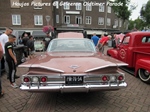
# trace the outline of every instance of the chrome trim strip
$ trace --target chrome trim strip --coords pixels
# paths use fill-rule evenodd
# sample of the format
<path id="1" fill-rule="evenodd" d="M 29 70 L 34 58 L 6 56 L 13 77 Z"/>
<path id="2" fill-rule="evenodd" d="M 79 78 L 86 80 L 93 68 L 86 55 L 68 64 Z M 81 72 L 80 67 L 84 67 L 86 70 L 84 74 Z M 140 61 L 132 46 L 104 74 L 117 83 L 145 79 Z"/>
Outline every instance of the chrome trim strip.
<path id="1" fill-rule="evenodd" d="M 127 64 L 123 63 L 125 64 L 121 63 L 117 63 L 118 66 L 128 66 L 128 64 Z"/>
<path id="2" fill-rule="evenodd" d="M 17 67 L 30 67 L 31 65 L 32 64 L 28 64 L 24 65 L 20 65 Z"/>
<path id="3" fill-rule="evenodd" d="M 111 65 L 107 65 L 94 68 L 86 70 L 85 72 L 89 72 L 100 69 L 108 67 L 116 67 L 116 64 L 109 64 Z"/>
<path id="4" fill-rule="evenodd" d="M 113 84 L 109 83 L 104 85 L 97 84 L 93 84 L 92 86 L 92 84 L 76 85 L 72 86 L 68 86 L 61 84 L 52 84 L 54 85 L 48 84 L 47 86 L 43 86 L 39 85 L 39 87 L 37 86 L 33 86 L 35 87 L 31 86 L 29 87 L 23 84 L 21 84 L 20 89 L 22 90 L 35 92 L 40 91 L 38 92 L 47 91 L 52 91 L 50 92 L 54 91 L 69 92 L 86 92 L 94 90 L 112 90 L 121 89 L 127 87 L 127 83 L 125 82 L 121 82 L 123 83 L 118 84 L 120 83 L 115 84 L 111 83 Z"/>

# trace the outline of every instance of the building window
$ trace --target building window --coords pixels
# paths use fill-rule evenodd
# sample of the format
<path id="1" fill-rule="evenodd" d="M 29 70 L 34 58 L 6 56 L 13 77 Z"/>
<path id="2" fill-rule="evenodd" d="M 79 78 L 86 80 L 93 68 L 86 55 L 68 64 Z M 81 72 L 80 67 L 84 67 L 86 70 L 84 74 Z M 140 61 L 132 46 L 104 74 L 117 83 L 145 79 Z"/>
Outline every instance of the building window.
<path id="1" fill-rule="evenodd" d="M 78 24 L 82 24 L 82 17 L 80 16 L 76 16 L 75 19 L 75 23 Z"/>
<path id="2" fill-rule="evenodd" d="M 91 24 L 91 20 L 92 21 L 90 16 L 86 16 L 86 24 Z"/>
<path id="3" fill-rule="evenodd" d="M 86 5 L 86 11 L 92 11 L 92 6 L 90 5 Z"/>
<path id="4" fill-rule="evenodd" d="M 70 16 L 69 15 L 65 15 L 64 18 L 64 23 L 66 24 L 70 24 Z"/>
<path id="5" fill-rule="evenodd" d="M 100 5 L 99 8 L 99 12 L 104 12 L 104 5 Z"/>
<path id="6" fill-rule="evenodd" d="M 21 25 L 21 16 L 16 14 L 17 15 L 12 15 L 12 24 L 15 25 Z"/>
<path id="7" fill-rule="evenodd" d="M 59 15 L 56 15 L 56 23 L 59 23 Z"/>
<path id="8" fill-rule="evenodd" d="M 110 13 L 111 13 L 111 7 L 110 6 L 106 7 L 108 8 L 107 12 Z"/>
<path id="9" fill-rule="evenodd" d="M 11 9 L 12 8 L 20 8 L 20 6 L 16 4 L 20 3 L 19 0 L 10 0 Z"/>
<path id="10" fill-rule="evenodd" d="M 81 3 L 77 3 L 76 6 L 76 10 L 82 10 L 82 6 Z"/>
<path id="11" fill-rule="evenodd" d="M 111 19 L 109 18 L 107 18 L 107 26 L 110 26 L 111 24 Z"/>
<path id="12" fill-rule="evenodd" d="M 65 10 L 69 10 L 70 8 L 70 6 L 68 2 L 64 2 L 64 8 Z"/>
<path id="13" fill-rule="evenodd" d="M 99 17 L 98 20 L 98 25 L 104 25 L 104 18 L 103 17 Z"/>
<path id="14" fill-rule="evenodd" d="M 34 24 L 37 25 L 43 25 L 43 16 L 41 15 L 34 15 Z"/>
<path id="15" fill-rule="evenodd" d="M 120 19 L 119 23 L 119 27 L 122 27 L 122 20 Z"/>
<path id="16" fill-rule="evenodd" d="M 118 21 L 119 20 L 115 19 L 114 24 L 116 26 L 118 26 Z"/>

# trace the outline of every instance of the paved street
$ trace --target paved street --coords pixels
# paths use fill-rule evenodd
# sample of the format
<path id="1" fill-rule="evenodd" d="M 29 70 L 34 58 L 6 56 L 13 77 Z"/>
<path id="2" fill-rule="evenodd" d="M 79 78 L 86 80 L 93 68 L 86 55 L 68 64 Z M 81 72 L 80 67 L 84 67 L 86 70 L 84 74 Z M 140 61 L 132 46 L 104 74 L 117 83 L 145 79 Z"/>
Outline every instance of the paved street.
<path id="1" fill-rule="evenodd" d="M 5 92 L 5 96 L 0 99 L 0 112 L 150 112 L 150 85 L 148 85 L 142 82 L 139 78 L 135 78 L 135 77 L 127 73 L 126 74 L 126 82 L 128 83 L 128 87 L 127 88 L 116 91 L 106 91 L 87 93 L 63 93 L 65 94 L 57 93 L 31 93 L 19 90 L 19 87 L 18 89 L 14 89 L 10 86 L 9 82 L 6 78 L 6 74 L 5 73 L 2 77 L 2 86 Z M 21 75 L 27 71 L 27 69 L 18 69 L 17 75 Z M 17 79 L 16 82 L 18 85 L 21 83 L 21 79 Z"/>

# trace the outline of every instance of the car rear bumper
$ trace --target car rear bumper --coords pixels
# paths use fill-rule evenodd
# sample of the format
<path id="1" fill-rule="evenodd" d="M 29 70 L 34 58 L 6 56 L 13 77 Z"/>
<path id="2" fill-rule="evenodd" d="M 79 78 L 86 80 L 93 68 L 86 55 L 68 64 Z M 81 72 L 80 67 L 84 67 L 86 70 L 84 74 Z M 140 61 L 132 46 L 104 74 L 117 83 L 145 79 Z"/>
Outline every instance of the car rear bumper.
<path id="1" fill-rule="evenodd" d="M 77 85 L 61 85 L 63 84 L 57 85 L 49 85 L 51 84 L 44 86 L 29 86 L 22 84 L 21 83 L 20 89 L 23 90 L 31 92 L 47 92 L 45 91 L 49 92 L 47 91 L 52 92 L 63 92 L 61 93 L 66 92 L 87 92 L 94 91 L 98 91 L 103 90 L 101 91 L 110 90 L 116 90 L 121 89 L 127 87 L 127 83 L 125 82 L 123 82 L 119 84 L 102 84 L 104 85 L 100 84 L 93 84 Z"/>

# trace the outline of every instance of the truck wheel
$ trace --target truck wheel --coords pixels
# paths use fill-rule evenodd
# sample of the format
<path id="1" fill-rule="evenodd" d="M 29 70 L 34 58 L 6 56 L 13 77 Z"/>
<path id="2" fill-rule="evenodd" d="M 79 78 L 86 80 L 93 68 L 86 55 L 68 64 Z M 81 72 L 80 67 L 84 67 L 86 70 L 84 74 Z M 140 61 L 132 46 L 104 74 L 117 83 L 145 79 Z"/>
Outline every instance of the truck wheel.
<path id="1" fill-rule="evenodd" d="M 143 69 L 139 69 L 138 72 L 138 74 L 141 80 L 146 83 L 150 83 L 150 72 L 147 70 Z"/>

